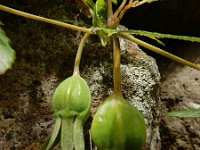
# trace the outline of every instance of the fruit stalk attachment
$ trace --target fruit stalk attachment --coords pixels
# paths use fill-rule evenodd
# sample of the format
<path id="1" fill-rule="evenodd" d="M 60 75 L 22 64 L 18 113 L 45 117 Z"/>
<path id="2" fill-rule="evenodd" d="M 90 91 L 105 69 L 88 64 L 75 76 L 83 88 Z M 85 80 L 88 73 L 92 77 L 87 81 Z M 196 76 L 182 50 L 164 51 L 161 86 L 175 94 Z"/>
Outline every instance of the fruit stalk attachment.
<path id="1" fill-rule="evenodd" d="M 78 51 L 77 51 L 74 65 L 74 70 L 73 75 L 79 75 L 80 73 L 79 68 L 82 54 L 83 50 L 84 47 L 87 40 L 90 35 L 89 33 L 86 33 L 82 39 L 79 45 Z"/>
<path id="2" fill-rule="evenodd" d="M 122 96 L 122 91 L 121 76 L 120 65 L 121 59 L 120 48 L 119 39 L 117 37 L 113 37 L 113 72 L 114 88 L 114 92 L 113 94 L 120 97 Z"/>

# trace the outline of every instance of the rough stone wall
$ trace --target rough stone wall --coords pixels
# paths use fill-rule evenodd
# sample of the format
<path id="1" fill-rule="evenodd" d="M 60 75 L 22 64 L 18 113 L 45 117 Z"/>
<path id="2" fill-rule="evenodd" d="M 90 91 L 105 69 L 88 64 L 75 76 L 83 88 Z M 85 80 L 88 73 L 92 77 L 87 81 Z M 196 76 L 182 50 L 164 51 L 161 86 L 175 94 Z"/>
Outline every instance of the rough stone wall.
<path id="1" fill-rule="evenodd" d="M 161 87 L 161 92 L 162 108 L 163 112 L 175 110 L 180 110 L 190 108 L 200 108 L 200 72 L 185 66 L 179 65 L 177 63 L 166 61 L 163 66 L 163 68 L 161 72 L 162 76 Z M 163 150 L 175 150 L 179 149 L 190 150 L 196 150 L 200 149 L 200 118 L 194 118 L 184 119 L 164 116 L 163 114 L 162 119 L 160 126 L 161 131 L 162 147 Z M 200 65 L 200 47 L 199 49 L 200 44 L 185 43 L 181 42 L 171 46 L 171 49 L 176 49 L 178 55 L 186 59 L 196 63 Z"/>
<path id="2" fill-rule="evenodd" d="M 5 26 L 4 28 L 11 40 L 13 48 L 16 50 L 17 58 L 12 70 L 10 70 L 5 74 L 0 77 L 0 149 L 4 150 L 19 150 L 23 149 L 30 150 L 37 150 L 51 131 L 54 124 L 54 117 L 51 108 L 51 99 L 57 85 L 63 80 L 72 74 L 73 64 L 76 51 L 82 35 L 81 33 L 42 23 L 40 23 L 9 14 L 1 12 L 0 17 Z M 158 124 L 159 114 L 159 108 L 160 104 L 157 98 L 157 88 L 160 77 L 154 60 L 139 50 L 137 46 L 121 40 L 122 46 L 122 66 L 123 88 L 123 93 L 126 99 L 135 104 L 145 117 L 148 128 L 148 136 L 146 148 L 151 150 L 160 149 L 159 128 Z M 110 47 L 105 48 L 101 47 L 99 41 L 96 37 L 92 37 L 85 49 L 81 65 L 81 75 L 87 80 L 92 92 L 93 102 L 92 114 L 85 126 L 85 132 L 87 149 L 89 149 L 89 130 L 92 117 L 97 108 L 102 102 L 112 91 L 112 51 Z M 32 13 L 51 18 L 85 18 L 79 16 L 80 11 L 74 1 L 69 0 L 49 1 L 1 1 L 9 6 Z"/>

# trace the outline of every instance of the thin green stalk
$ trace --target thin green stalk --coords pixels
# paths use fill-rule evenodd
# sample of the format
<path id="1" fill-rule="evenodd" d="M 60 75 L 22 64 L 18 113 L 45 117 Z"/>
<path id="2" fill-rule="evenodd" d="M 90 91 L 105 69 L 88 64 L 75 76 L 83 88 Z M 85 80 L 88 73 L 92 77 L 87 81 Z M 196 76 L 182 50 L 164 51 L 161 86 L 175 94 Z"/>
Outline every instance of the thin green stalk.
<path id="1" fill-rule="evenodd" d="M 73 138 L 74 146 L 75 150 L 85 150 L 84 136 L 83 131 L 83 126 L 82 121 L 78 118 L 76 118 L 74 122 L 74 127 Z"/>
<path id="2" fill-rule="evenodd" d="M 109 25 L 112 20 L 112 18 L 111 18 L 113 15 L 112 2 L 111 0 L 107 0 L 107 7 L 108 5 L 107 12 L 107 16 L 108 20 L 107 18 L 107 24 Z"/>
<path id="3" fill-rule="evenodd" d="M 139 45 L 155 52 L 166 57 L 175 61 L 179 63 L 190 67 L 195 69 L 200 70 L 200 65 L 195 64 L 181 58 L 172 54 L 161 49 L 157 47 L 147 43 L 132 36 L 128 34 L 120 33 L 116 34 L 121 37 L 129 40 Z"/>
<path id="4" fill-rule="evenodd" d="M 21 11 L 11 8 L 5 6 L 0 4 L 0 10 L 3 11 L 13 14 L 27 18 L 34 20 L 37 20 L 38 21 L 47 23 L 52 24 L 66 28 L 79 31 L 84 32 L 91 34 L 93 34 L 92 30 L 90 29 L 85 28 L 76 26 L 74 25 L 69 24 L 58 21 L 51 19 L 47 19 L 49 18 L 42 17 L 28 13 Z"/>
<path id="5" fill-rule="evenodd" d="M 123 8 L 118 17 L 118 25 L 119 23 L 127 11 L 128 10 L 133 7 L 137 7 L 136 6 L 137 1 L 135 1 L 133 2 L 128 4 Z"/>
<path id="6" fill-rule="evenodd" d="M 79 45 L 79 47 L 77 51 L 74 65 L 74 70 L 73 75 L 80 75 L 80 73 L 79 69 L 82 53 L 83 49 L 85 45 L 86 41 L 90 35 L 89 33 L 85 33 L 85 34 L 81 41 Z"/>
<path id="7" fill-rule="evenodd" d="M 120 67 L 121 59 L 120 46 L 118 37 L 113 37 L 113 72 L 114 88 L 114 95 L 118 96 L 122 96 L 122 89 L 121 72 Z"/>
<path id="8" fill-rule="evenodd" d="M 125 5 L 127 0 L 123 0 L 121 4 L 117 10 L 115 12 L 113 16 L 114 19 L 116 19 L 119 15 L 123 9 Z"/>

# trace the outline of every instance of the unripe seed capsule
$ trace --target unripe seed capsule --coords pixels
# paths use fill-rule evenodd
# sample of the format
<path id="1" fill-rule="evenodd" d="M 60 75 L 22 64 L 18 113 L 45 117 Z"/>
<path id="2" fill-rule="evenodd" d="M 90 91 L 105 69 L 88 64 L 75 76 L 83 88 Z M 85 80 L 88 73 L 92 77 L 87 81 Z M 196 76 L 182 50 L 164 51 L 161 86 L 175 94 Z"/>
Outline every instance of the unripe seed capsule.
<path id="1" fill-rule="evenodd" d="M 52 106 L 58 121 L 61 117 L 61 122 L 57 128 L 54 128 L 54 132 L 55 131 L 50 140 L 50 143 L 46 146 L 50 148 L 52 147 L 55 140 L 60 130 L 61 138 L 61 150 L 85 150 L 84 141 L 83 126 L 85 122 L 89 115 L 90 111 L 91 103 L 91 99 L 90 90 L 85 80 L 78 75 L 73 75 L 62 82 L 57 88 L 53 96 Z"/>
<path id="2" fill-rule="evenodd" d="M 146 141 L 146 128 L 143 116 L 141 114 L 135 107 L 131 105 L 125 100 L 121 97 L 119 97 L 111 96 L 107 98 L 103 104 L 98 110 L 93 119 L 91 130 L 92 134 L 92 138 L 94 142 L 100 150 L 140 150 L 144 145 Z"/>
<path id="3" fill-rule="evenodd" d="M 91 99 L 90 90 L 86 82 L 83 78 L 78 75 L 73 75 L 62 82 L 57 88 L 54 94 L 52 103 L 53 109 L 57 116 L 58 115 L 59 115 L 63 117 L 68 117 L 68 118 L 72 117 L 77 116 L 81 117 L 83 120 L 81 121 L 85 121 L 89 115 L 91 103 Z"/>

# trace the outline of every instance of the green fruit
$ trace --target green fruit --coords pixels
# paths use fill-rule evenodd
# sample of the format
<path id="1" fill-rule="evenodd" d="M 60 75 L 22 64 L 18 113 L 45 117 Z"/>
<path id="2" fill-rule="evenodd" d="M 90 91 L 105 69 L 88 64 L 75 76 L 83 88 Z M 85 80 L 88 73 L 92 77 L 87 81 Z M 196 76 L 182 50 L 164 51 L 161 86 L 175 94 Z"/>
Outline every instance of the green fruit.
<path id="1" fill-rule="evenodd" d="M 93 119 L 91 130 L 92 136 L 92 138 L 94 142 L 100 150 L 140 150 L 144 145 L 146 141 L 146 128 L 143 116 L 141 114 L 138 110 L 121 97 L 119 98 L 113 97 L 115 96 L 109 96 L 103 104 L 98 110 Z"/>
<path id="2" fill-rule="evenodd" d="M 61 146 L 61 150 L 84 150 L 85 148 L 84 136 L 83 131 L 83 127 L 84 123 L 88 117 L 90 112 L 91 103 L 91 99 L 90 90 L 85 80 L 78 75 L 73 75 L 65 80 L 59 84 L 53 96 L 52 106 L 56 116 L 56 122 L 51 136 L 48 140 L 43 146 L 42 149 L 49 150 L 53 148 L 57 143 L 59 138 L 58 136 L 60 136 Z"/>
<path id="3" fill-rule="evenodd" d="M 60 84 L 57 88 L 53 96 L 53 99 L 52 103 L 53 109 L 56 115 L 59 115 L 63 117 L 67 117 L 68 118 L 78 116 L 79 118 L 83 118 L 80 120 L 84 121 L 86 120 L 90 112 L 91 103 L 91 99 L 90 90 L 85 80 L 81 77 L 77 75 L 74 75 L 66 79 L 62 82 Z"/>

